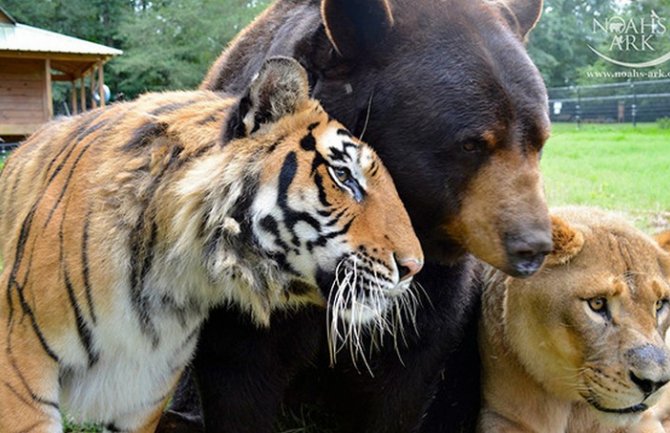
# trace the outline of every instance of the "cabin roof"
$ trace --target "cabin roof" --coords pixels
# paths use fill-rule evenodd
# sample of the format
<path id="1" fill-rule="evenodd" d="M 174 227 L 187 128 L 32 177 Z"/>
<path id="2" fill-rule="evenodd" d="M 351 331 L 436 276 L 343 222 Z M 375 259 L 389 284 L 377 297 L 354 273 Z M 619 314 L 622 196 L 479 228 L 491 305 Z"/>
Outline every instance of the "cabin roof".
<path id="1" fill-rule="evenodd" d="M 0 51 L 54 54 L 76 54 L 90 56 L 112 57 L 122 54 L 121 50 L 54 32 L 18 23 L 6 11 L 0 7 Z"/>

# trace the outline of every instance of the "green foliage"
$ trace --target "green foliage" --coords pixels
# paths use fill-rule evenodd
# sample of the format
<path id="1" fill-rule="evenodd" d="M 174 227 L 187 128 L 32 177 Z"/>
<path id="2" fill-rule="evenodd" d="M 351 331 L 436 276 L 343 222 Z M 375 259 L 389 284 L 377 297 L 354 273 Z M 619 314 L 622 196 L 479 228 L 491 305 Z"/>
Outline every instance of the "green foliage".
<path id="1" fill-rule="evenodd" d="M 656 122 L 659 129 L 670 129 L 670 117 L 664 117 L 659 119 Z"/>
<path id="2" fill-rule="evenodd" d="M 15 0 L 0 0 L 0 5 L 19 22 L 25 24 L 88 40 L 94 42 L 112 46 L 118 46 L 117 32 L 116 30 L 126 12 L 133 9 L 134 1 L 128 0 L 41 0 L 37 1 Z"/>
<path id="3" fill-rule="evenodd" d="M 92 424 L 87 424 L 89 423 L 79 425 L 70 420 L 66 415 L 63 428 L 64 433 L 98 433 L 102 432 L 102 428 L 100 426 Z"/>
<path id="4" fill-rule="evenodd" d="M 619 81 L 625 81 L 627 77 L 615 76 L 610 73 L 630 73 L 631 69 L 606 62 L 590 50 L 589 45 L 611 58 L 626 62 L 638 62 L 653 59 L 670 51 L 670 3 L 666 0 L 650 0 L 622 3 L 609 0 L 552 0 L 545 2 L 544 14 L 537 26 L 530 34 L 528 47 L 529 53 L 537 65 L 549 87 L 555 87 L 576 84 L 592 84 Z M 620 51 L 613 47 L 613 39 L 617 34 L 600 31 L 593 19 L 605 26 L 608 18 L 619 16 L 629 24 L 631 19 L 639 31 L 642 18 L 650 26 L 652 12 L 661 18 L 668 31 L 650 38 L 654 51 L 629 49 Z M 636 45 L 641 49 L 640 35 Z M 649 34 L 650 28 L 646 27 L 645 31 Z M 664 65 L 666 74 L 670 72 Z M 649 67 L 641 71 L 650 71 Z"/>
<path id="5" fill-rule="evenodd" d="M 528 50 L 530 55 L 540 70 L 548 86 L 563 86 L 576 83 L 579 76 L 579 68 L 587 66 L 595 61 L 595 57 L 586 44 L 597 44 L 596 36 L 592 32 L 592 17 L 606 16 L 612 13 L 614 3 L 610 0 L 552 0 L 545 3 L 543 14 L 538 24 L 529 36 Z"/>
<path id="6" fill-rule="evenodd" d="M 124 54 L 111 61 L 106 68 L 105 80 L 112 91 L 113 97 L 123 93 L 129 99 L 146 91 L 197 87 L 210 65 L 230 40 L 268 4 L 271 0 L 41 0 L 37 1 L 15 0 L 0 0 L 0 5 L 19 22 L 110 46 L 124 50 Z M 60 110 L 61 100 L 67 99 L 64 88 L 55 87 L 56 110 Z"/>
<path id="7" fill-rule="evenodd" d="M 192 88 L 197 86 L 210 66 L 229 40 L 266 6 L 267 1 L 227 0 L 174 0 L 160 3 L 152 2 L 152 7 L 136 10 L 125 19 L 119 29 L 126 52 L 110 65 L 120 79 L 119 85 L 127 95 L 132 97 L 142 92 L 158 90 Z"/>

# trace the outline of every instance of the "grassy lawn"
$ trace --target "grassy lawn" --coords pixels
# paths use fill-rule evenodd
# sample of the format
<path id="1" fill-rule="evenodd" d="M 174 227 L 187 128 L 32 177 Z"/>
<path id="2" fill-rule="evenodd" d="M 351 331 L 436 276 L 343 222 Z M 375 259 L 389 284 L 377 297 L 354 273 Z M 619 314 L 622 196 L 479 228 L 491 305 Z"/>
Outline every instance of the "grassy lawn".
<path id="1" fill-rule="evenodd" d="M 627 212 L 637 220 L 640 226 L 651 231 L 670 226 L 670 129 L 660 129 L 656 124 L 626 125 L 583 125 L 578 129 L 575 124 L 554 124 L 551 138 L 545 147 L 542 164 L 548 201 L 551 206 L 570 204 L 594 205 Z"/>

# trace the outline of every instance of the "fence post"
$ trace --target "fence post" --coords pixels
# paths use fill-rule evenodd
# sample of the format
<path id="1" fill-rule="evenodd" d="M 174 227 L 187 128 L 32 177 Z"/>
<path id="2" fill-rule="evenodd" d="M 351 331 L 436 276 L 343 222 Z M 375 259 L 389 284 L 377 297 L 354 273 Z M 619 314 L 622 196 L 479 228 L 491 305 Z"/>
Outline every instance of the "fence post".
<path id="1" fill-rule="evenodd" d="M 637 96 L 634 82 L 631 81 L 631 88 L 633 95 L 633 103 L 631 108 L 632 120 L 633 125 L 635 128 L 637 124 L 636 120 L 637 112 Z"/>
<path id="2" fill-rule="evenodd" d="M 581 126 L 581 96 L 580 87 L 576 86 L 577 99 L 576 110 L 576 117 L 577 127 L 580 128 Z"/>

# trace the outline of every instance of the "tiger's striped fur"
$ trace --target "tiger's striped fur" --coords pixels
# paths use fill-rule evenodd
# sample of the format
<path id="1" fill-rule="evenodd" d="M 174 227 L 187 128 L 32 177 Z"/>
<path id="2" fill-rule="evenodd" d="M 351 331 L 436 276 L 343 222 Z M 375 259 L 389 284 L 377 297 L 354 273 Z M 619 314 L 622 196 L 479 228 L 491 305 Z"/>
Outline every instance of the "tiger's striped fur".
<path id="1" fill-rule="evenodd" d="M 424 256 L 389 175 L 373 151 L 328 116 L 316 101 L 308 99 L 307 75 L 296 62 L 284 57 L 269 60 L 243 98 L 232 98 L 206 91 L 149 94 L 134 102 L 119 104 L 48 124 L 21 145 L 9 159 L 0 178 L 4 268 L 0 283 L 5 292 L 0 300 L 0 433 L 61 432 L 61 408 L 82 419 L 105 423 L 109 431 L 152 432 L 176 381 L 194 351 L 200 326 L 212 306 L 228 302 L 248 311 L 260 327 L 268 324 L 272 311 L 310 304 L 326 305 L 328 299 L 346 299 L 337 305 L 340 319 L 364 324 L 382 318 L 384 311 L 409 292 L 410 277 L 419 270 Z"/>

